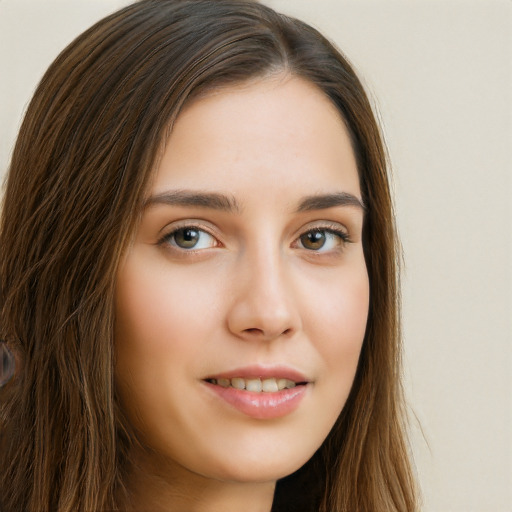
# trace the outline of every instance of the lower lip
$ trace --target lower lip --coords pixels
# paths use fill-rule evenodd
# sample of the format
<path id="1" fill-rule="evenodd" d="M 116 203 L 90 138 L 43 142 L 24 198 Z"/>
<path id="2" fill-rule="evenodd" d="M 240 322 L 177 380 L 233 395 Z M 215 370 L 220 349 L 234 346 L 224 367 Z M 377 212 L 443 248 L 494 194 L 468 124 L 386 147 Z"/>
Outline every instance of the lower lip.
<path id="1" fill-rule="evenodd" d="M 283 390 L 276 392 L 254 392 L 236 389 L 232 387 L 224 387 L 206 382 L 206 386 L 218 396 L 230 405 L 242 413 L 256 419 L 270 419 L 279 418 L 288 415 L 297 409 L 306 392 L 307 385 L 300 385 L 293 388 Z"/>

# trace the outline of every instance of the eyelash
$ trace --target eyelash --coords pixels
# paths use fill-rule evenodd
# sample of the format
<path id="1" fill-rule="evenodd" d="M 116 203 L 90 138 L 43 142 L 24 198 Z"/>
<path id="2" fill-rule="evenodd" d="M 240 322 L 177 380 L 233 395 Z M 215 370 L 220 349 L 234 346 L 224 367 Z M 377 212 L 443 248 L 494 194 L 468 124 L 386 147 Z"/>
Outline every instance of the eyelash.
<path id="1" fill-rule="evenodd" d="M 189 248 L 189 249 L 181 247 L 176 244 L 175 238 L 178 233 L 188 230 L 193 231 L 191 230 L 207 235 L 213 239 L 217 240 L 215 236 L 209 230 L 202 226 L 194 224 L 186 224 L 174 228 L 173 230 L 167 233 L 158 241 L 158 245 L 164 246 L 165 245 L 169 246 L 173 249 L 171 250 L 180 251 L 184 253 L 191 252 L 197 252 L 204 249 L 197 249 L 194 247 Z"/>
<path id="2" fill-rule="evenodd" d="M 296 241 L 293 243 L 301 243 L 303 237 L 309 234 L 316 233 L 323 233 L 325 237 L 325 235 L 331 235 L 335 236 L 339 238 L 339 243 L 335 249 L 322 250 L 324 246 L 327 241 L 318 249 L 320 250 L 309 249 L 303 246 L 302 248 L 307 251 L 314 254 L 321 254 L 331 252 L 337 249 L 342 249 L 347 244 L 352 242 L 348 234 L 344 231 L 340 230 L 338 226 L 332 226 L 318 225 L 307 230 L 297 237 Z"/>
<path id="3" fill-rule="evenodd" d="M 217 241 L 217 245 L 212 245 L 211 248 L 220 246 L 218 240 L 210 231 L 202 226 L 195 224 L 187 224 L 175 228 L 161 237 L 156 244 L 163 246 L 169 246 L 172 250 L 184 253 L 196 253 L 205 249 L 204 247 L 198 249 L 194 246 L 189 248 L 180 247 L 176 242 L 175 238 L 178 233 L 188 230 L 207 235 Z M 305 248 L 301 241 L 302 237 L 314 233 L 322 233 L 325 235 L 334 235 L 340 239 L 339 245 L 341 249 L 347 244 L 352 242 L 348 233 L 340 229 L 338 225 L 318 225 L 304 231 L 295 239 L 292 246 L 298 244 L 302 244 L 300 248 L 312 254 L 320 254 L 330 252 L 337 249 L 330 249 L 326 251 L 320 250 L 324 247 L 325 243 L 318 250 Z"/>

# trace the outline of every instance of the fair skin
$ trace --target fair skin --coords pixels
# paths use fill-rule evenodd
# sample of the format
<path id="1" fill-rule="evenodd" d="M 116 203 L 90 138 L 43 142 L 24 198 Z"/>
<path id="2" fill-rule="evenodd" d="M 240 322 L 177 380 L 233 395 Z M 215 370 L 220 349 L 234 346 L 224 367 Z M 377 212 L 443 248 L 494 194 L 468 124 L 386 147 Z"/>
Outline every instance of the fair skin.
<path id="1" fill-rule="evenodd" d="M 126 413 L 146 448 L 133 453 L 134 466 L 129 481 L 134 510 L 197 512 L 221 511 L 269 512 L 276 480 L 300 468 L 321 445 L 342 410 L 353 381 L 365 330 L 370 290 L 361 241 L 364 214 L 355 159 L 344 123 L 336 109 L 318 88 L 299 78 L 280 75 L 218 90 L 190 103 L 178 117 L 152 182 L 140 226 L 118 272 L 116 294 L 116 383 Z"/>

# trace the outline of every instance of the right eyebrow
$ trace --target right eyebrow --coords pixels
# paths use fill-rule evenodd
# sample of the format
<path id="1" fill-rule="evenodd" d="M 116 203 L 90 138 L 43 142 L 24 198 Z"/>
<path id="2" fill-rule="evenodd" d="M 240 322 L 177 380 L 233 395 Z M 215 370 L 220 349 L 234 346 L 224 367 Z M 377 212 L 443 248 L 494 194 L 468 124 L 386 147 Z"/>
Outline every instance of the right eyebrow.
<path id="1" fill-rule="evenodd" d="M 144 209 L 157 205 L 161 205 L 197 207 L 230 212 L 240 212 L 241 209 L 235 198 L 223 194 L 208 192 L 181 190 L 175 190 L 173 191 L 168 191 L 149 197 L 144 204 Z"/>

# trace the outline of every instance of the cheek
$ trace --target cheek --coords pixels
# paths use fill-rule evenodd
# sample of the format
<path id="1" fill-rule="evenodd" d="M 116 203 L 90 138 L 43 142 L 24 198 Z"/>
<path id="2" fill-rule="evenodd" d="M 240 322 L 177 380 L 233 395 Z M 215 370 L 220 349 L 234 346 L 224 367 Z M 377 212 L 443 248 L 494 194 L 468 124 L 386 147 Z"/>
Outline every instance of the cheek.
<path id="1" fill-rule="evenodd" d="M 322 400 L 319 413 L 325 417 L 325 424 L 333 425 L 346 402 L 353 383 L 365 334 L 369 304 L 369 286 L 366 267 L 362 265 L 340 274 L 340 278 L 325 284 L 314 307 L 309 308 L 307 325 L 308 335 L 320 357 L 320 375 L 316 385 Z"/>
<path id="2" fill-rule="evenodd" d="M 207 339 L 207 333 L 211 326 L 207 317 L 212 308 L 208 308 L 209 295 L 200 293 L 198 283 L 184 283 L 179 281 L 179 273 L 175 276 L 165 273 L 160 263 L 146 257 L 143 262 L 137 254 L 133 254 L 118 273 L 115 306 L 115 333 L 116 367 L 115 372 L 118 389 L 126 407 L 139 410 L 137 414 L 148 409 L 162 409 L 160 403 L 166 395 L 173 397 L 179 394 L 181 387 L 186 386 L 193 377 L 192 369 L 203 349 L 202 342 Z"/>
<path id="3" fill-rule="evenodd" d="M 120 270 L 117 281 L 116 298 L 116 348 L 119 356 L 128 351 L 138 351 L 142 357 L 145 352 L 149 358 L 158 359 L 158 354 L 167 355 L 171 352 L 182 354 L 200 349 L 198 343 L 203 337 L 202 333 L 209 324 L 207 318 L 215 314 L 215 304 L 210 294 L 206 293 L 199 275 L 192 283 L 189 278 L 184 280 L 183 273 L 178 270 L 172 274 L 159 262 L 154 262 L 148 258 L 143 260 L 134 254 Z M 199 315 L 202 321 L 197 322 Z"/>
<path id="4" fill-rule="evenodd" d="M 115 301 L 115 342 L 116 358 L 115 371 L 116 385 L 123 408 L 130 422 L 138 431 L 145 443 L 172 457 L 181 452 L 185 433 L 208 428 L 199 421 L 192 422 L 191 418 L 198 419 L 189 412 L 201 409 L 201 405 L 193 401 L 198 398 L 191 392 L 197 385 L 197 365 L 209 350 L 213 321 L 218 315 L 211 303 L 211 294 L 206 293 L 204 276 L 191 277 L 182 271 L 171 272 L 160 262 L 148 257 L 139 247 L 139 253 L 132 254 L 118 273 Z M 183 408 L 184 397 L 188 400 L 189 408 Z"/>
<path id="5" fill-rule="evenodd" d="M 362 263 L 356 267 L 352 267 L 345 269 L 333 278 L 320 284 L 314 299 L 311 294 L 310 305 L 303 308 L 307 316 L 305 326 L 307 325 L 309 339 L 315 340 L 316 348 L 325 355 L 325 360 L 329 363 L 331 359 L 329 355 L 359 353 L 365 332 L 369 306 L 369 286 L 368 277 L 365 265 Z"/>

